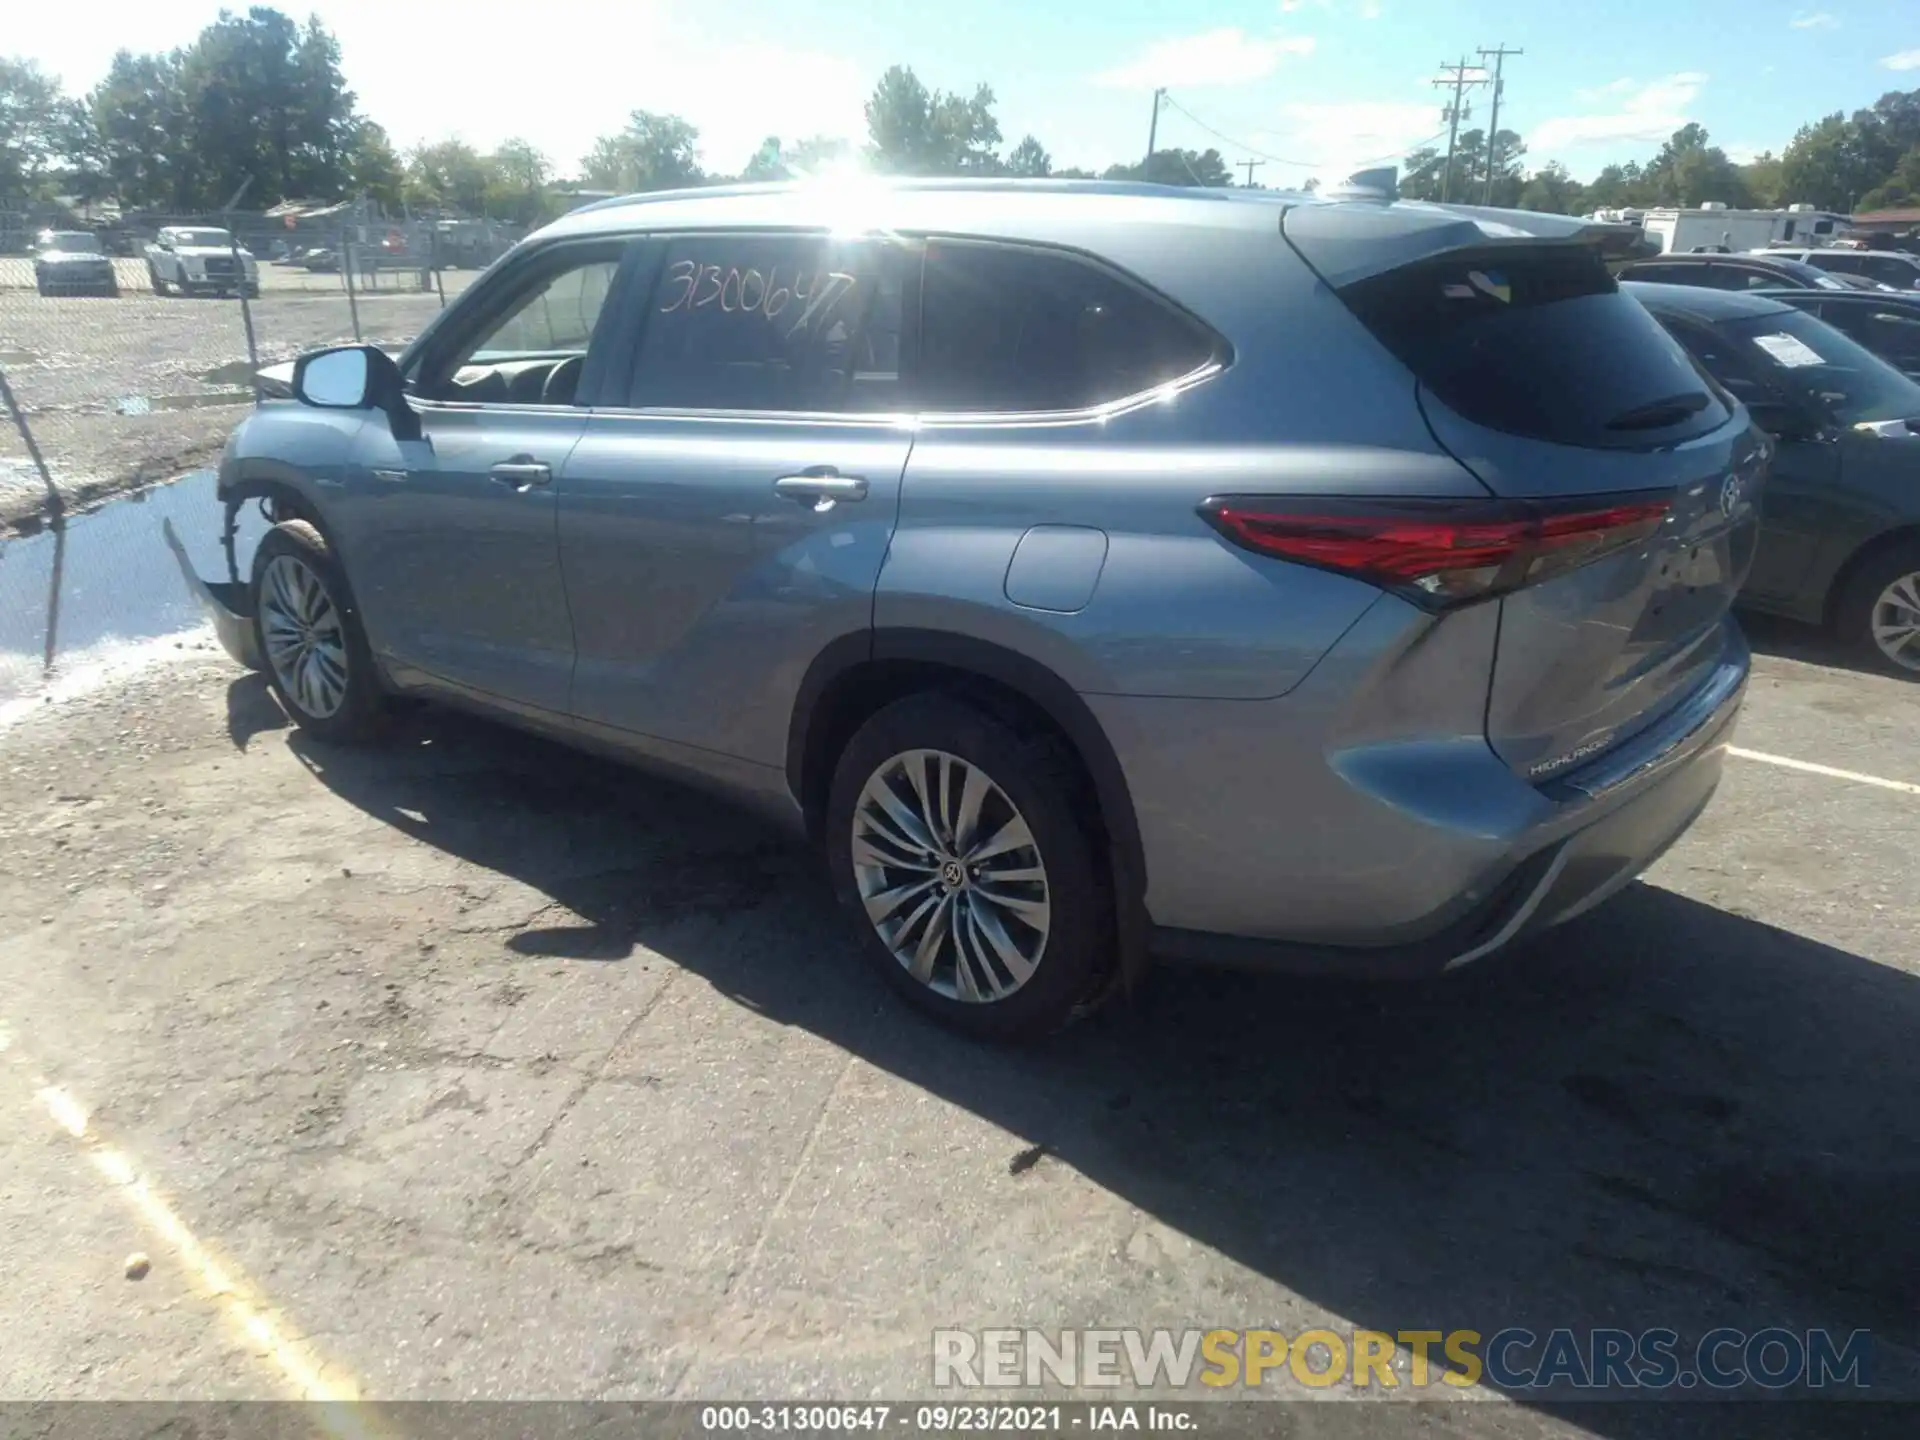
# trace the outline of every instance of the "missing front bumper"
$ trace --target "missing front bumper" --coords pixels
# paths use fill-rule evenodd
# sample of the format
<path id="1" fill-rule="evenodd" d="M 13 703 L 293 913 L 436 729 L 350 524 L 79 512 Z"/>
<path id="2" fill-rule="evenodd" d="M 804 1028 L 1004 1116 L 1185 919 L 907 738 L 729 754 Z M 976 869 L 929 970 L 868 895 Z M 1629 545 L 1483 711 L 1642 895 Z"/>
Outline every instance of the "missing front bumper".
<path id="1" fill-rule="evenodd" d="M 168 520 L 162 520 L 163 535 L 179 566 L 188 587 L 213 625 L 222 648 L 237 662 L 251 670 L 260 670 L 262 666 L 256 640 L 252 600 L 248 586 L 235 582 L 207 582 L 197 575 L 182 543 Z"/>

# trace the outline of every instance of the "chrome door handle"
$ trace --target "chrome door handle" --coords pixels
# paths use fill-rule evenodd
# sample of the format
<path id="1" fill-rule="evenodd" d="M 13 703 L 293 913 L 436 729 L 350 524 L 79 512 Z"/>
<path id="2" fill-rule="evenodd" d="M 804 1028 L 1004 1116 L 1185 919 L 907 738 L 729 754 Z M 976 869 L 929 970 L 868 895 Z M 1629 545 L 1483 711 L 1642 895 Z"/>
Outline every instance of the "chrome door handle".
<path id="1" fill-rule="evenodd" d="M 811 509 L 823 513 L 832 509 L 836 503 L 864 500 L 869 492 L 868 482 L 864 477 L 840 475 L 829 471 L 784 476 L 773 481 L 774 492 L 782 497 L 811 503 Z"/>
<path id="2" fill-rule="evenodd" d="M 499 463 L 491 467 L 490 477 L 494 482 L 522 490 L 549 485 L 553 479 L 550 466 L 542 462 L 533 461 L 530 457 L 517 457 L 511 461 Z"/>

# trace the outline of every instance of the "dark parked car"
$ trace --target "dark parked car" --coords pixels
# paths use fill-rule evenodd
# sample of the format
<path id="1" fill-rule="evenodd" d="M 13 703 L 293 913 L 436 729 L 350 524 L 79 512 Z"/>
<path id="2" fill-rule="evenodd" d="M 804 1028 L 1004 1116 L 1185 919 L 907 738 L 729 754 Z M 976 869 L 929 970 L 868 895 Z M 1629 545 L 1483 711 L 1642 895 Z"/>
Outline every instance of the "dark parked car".
<path id="1" fill-rule="evenodd" d="M 1703 287 L 1731 291 L 1790 288 L 1844 292 L 1853 288 L 1834 276 L 1802 262 L 1765 255 L 1743 254 L 1667 254 L 1654 259 L 1633 261 L 1615 271 L 1620 280 Z"/>
<path id="2" fill-rule="evenodd" d="M 1759 550 L 1741 596 L 1742 604 L 1833 627 L 1842 642 L 1882 668 L 1920 679 L 1920 386 L 1831 326 L 1775 297 L 1724 294 L 1699 288 L 1632 284 L 1625 286 L 1779 442 L 1764 502 Z"/>
<path id="3" fill-rule="evenodd" d="M 1868 293 L 1838 294 L 1824 291 L 1782 290 L 1760 293 L 1779 300 L 1825 321 L 1913 379 L 1920 380 L 1920 297 Z"/>
<path id="4" fill-rule="evenodd" d="M 36 287 L 40 295 L 85 294 L 118 296 L 117 282 L 111 258 L 104 252 L 98 238 L 90 232 L 67 232 L 45 231 L 37 237 L 34 270 Z"/>

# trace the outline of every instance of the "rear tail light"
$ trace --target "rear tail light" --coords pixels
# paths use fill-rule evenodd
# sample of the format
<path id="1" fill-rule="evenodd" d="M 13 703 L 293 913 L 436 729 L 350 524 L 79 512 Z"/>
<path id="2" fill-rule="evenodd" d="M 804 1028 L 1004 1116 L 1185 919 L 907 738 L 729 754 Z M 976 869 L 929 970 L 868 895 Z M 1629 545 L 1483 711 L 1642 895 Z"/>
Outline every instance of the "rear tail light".
<path id="1" fill-rule="evenodd" d="M 1243 496 L 1213 498 L 1200 507 L 1201 516 L 1231 542 L 1251 551 L 1350 575 L 1402 594 L 1429 608 L 1446 608 L 1519 589 L 1566 572 L 1654 535 L 1670 509 L 1671 498 L 1639 495 L 1597 506 L 1594 496 L 1558 504 L 1440 500 L 1365 500 Z"/>

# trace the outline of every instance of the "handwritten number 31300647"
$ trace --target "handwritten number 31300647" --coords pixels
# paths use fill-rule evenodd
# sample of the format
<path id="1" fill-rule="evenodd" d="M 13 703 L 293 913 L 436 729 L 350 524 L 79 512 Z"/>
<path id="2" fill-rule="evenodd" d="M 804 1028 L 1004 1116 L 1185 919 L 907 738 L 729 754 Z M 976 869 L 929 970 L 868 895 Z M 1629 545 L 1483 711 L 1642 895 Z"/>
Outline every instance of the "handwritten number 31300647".
<path id="1" fill-rule="evenodd" d="M 800 317 L 786 329 L 788 334 L 796 333 L 816 318 L 830 313 L 836 302 L 853 291 L 857 278 L 844 272 L 795 272 L 788 284 L 780 283 L 778 266 L 763 275 L 758 268 L 723 267 L 684 259 L 671 265 L 667 278 L 669 299 L 659 307 L 659 313 L 691 312 L 717 306 L 720 314 L 759 315 L 772 322 L 798 304 Z"/>

